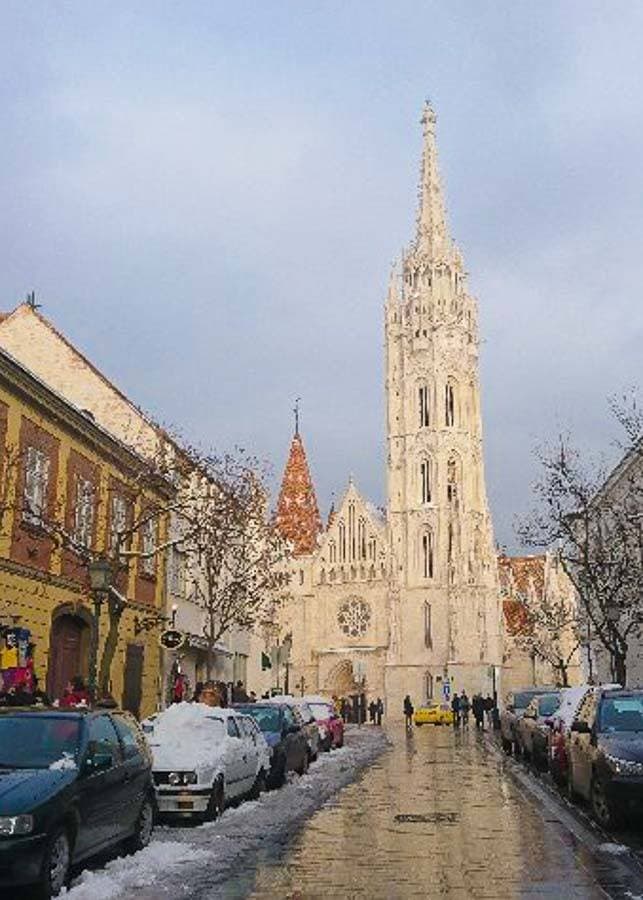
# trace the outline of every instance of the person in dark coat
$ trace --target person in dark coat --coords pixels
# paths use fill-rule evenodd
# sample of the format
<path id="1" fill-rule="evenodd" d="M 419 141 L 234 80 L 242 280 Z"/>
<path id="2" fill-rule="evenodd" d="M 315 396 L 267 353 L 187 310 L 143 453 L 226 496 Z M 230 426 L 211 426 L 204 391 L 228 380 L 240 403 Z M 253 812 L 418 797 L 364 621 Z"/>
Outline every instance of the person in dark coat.
<path id="1" fill-rule="evenodd" d="M 493 711 L 495 703 L 492 697 L 488 694 L 484 700 L 484 708 L 486 715 L 488 728 L 493 729 Z"/>
<path id="2" fill-rule="evenodd" d="M 371 724 L 374 724 L 376 719 L 376 705 L 375 701 L 371 700 L 369 704 L 369 720 Z"/>
<path id="3" fill-rule="evenodd" d="M 460 699 L 460 710 L 462 726 L 464 727 L 468 727 L 469 721 L 469 713 L 471 706 L 469 699 L 465 691 L 463 689 Z"/>
<path id="4" fill-rule="evenodd" d="M 376 724 L 381 727 L 382 722 L 382 718 L 384 711 L 384 705 L 382 699 L 378 696 L 376 703 Z"/>
<path id="5" fill-rule="evenodd" d="M 405 720 L 407 729 L 410 729 L 412 726 L 412 720 L 414 709 L 409 695 L 407 694 L 404 699 L 404 704 L 403 704 Z"/>
<path id="6" fill-rule="evenodd" d="M 477 694 L 473 696 L 472 704 L 472 708 L 477 729 L 484 730 L 484 701 L 481 695 Z"/>
<path id="7" fill-rule="evenodd" d="M 451 703 L 451 707 L 453 715 L 453 724 L 456 729 L 460 726 L 460 698 L 456 691 L 453 697 Z"/>

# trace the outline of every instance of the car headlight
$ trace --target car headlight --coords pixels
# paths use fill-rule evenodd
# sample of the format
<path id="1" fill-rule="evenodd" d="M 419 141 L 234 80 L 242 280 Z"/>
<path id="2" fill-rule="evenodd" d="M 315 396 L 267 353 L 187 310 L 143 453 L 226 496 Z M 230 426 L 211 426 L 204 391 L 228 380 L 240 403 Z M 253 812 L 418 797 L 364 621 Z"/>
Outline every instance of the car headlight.
<path id="1" fill-rule="evenodd" d="M 190 784 L 194 784 L 198 781 L 196 772 L 184 772 L 183 775 L 183 781 L 186 785 Z"/>
<path id="2" fill-rule="evenodd" d="M 168 776 L 168 783 L 173 786 L 177 786 L 181 783 L 182 779 L 180 774 L 176 772 L 171 772 Z"/>
<path id="3" fill-rule="evenodd" d="M 621 759 L 617 757 L 606 755 L 606 760 L 610 768 L 615 774 L 629 776 L 639 776 L 643 775 L 643 763 Z"/>
<path id="4" fill-rule="evenodd" d="M 19 815 L 12 817 L 0 817 L 0 836 L 7 836 L 24 835 L 32 833 L 34 826 L 34 819 L 32 815 Z"/>

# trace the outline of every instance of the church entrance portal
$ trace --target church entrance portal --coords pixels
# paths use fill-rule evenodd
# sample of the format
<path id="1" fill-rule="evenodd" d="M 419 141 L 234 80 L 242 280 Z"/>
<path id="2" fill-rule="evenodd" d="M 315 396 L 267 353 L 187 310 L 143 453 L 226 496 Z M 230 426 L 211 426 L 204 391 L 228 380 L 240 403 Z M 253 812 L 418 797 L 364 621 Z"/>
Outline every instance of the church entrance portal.
<path id="1" fill-rule="evenodd" d="M 364 686 L 357 683 L 352 662 L 349 660 L 342 660 L 335 665 L 330 671 L 327 676 L 324 683 L 324 691 L 336 697 L 345 697 L 361 693 L 365 689 Z"/>

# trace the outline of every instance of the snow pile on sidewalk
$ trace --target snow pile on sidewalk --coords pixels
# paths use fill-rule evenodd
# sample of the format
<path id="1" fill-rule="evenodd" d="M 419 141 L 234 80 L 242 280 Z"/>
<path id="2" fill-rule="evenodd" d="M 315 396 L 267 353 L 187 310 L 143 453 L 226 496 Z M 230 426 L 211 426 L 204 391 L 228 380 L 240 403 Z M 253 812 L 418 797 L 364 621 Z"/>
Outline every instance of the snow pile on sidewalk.
<path id="1" fill-rule="evenodd" d="M 84 872 L 64 900 L 103 900 L 130 895 L 136 889 L 137 900 L 157 900 L 195 896 L 204 885 L 210 888 L 223 883 L 233 874 L 252 873 L 259 852 L 276 854 L 300 827 L 341 789 L 356 779 L 362 770 L 374 761 L 389 745 L 381 729 L 348 727 L 346 733 L 346 744 L 342 749 L 320 755 L 305 777 L 292 776 L 281 789 L 263 794 L 260 799 L 226 810 L 218 820 L 196 827 L 163 826 L 155 831 L 153 843 L 145 850 L 125 860 L 121 859 L 110 863 L 100 872 Z M 199 865 L 182 865 L 197 860 Z"/>
<path id="2" fill-rule="evenodd" d="M 155 841 L 142 851 L 130 857 L 118 858 L 108 862 L 102 870 L 96 871 L 85 870 L 74 882 L 74 886 L 65 893 L 66 900 L 109 900 L 153 884 L 157 879 L 193 863 L 206 864 L 212 854 L 206 850 L 193 848 L 186 843 L 174 841 Z"/>

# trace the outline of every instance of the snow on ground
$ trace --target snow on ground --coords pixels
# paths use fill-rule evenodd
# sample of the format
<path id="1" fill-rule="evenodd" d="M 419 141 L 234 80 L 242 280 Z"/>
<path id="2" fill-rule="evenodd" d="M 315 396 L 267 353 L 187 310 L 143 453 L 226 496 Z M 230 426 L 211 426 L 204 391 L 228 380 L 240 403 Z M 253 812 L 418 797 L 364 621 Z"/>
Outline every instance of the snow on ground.
<path id="1" fill-rule="evenodd" d="M 276 855 L 288 840 L 311 815 L 341 789 L 356 779 L 361 770 L 373 762 L 389 743 L 380 728 L 349 726 L 346 730 L 346 742 L 344 748 L 323 754 L 311 766 L 308 774 L 302 777 L 291 775 L 281 789 L 263 794 L 258 801 L 245 802 L 226 810 L 218 820 L 195 827 L 163 826 L 155 830 L 152 845 L 131 857 L 111 861 L 100 871 L 85 871 L 77 878 L 65 896 L 65 900 L 109 900 L 130 895 L 135 889 L 137 900 L 205 896 L 232 874 L 238 875 L 240 870 L 247 870 L 250 877 L 258 856 Z"/>
<path id="2" fill-rule="evenodd" d="M 611 842 L 599 844 L 596 848 L 598 852 L 614 855 L 626 854 L 630 852 L 630 848 L 622 844 L 612 843 Z"/>

